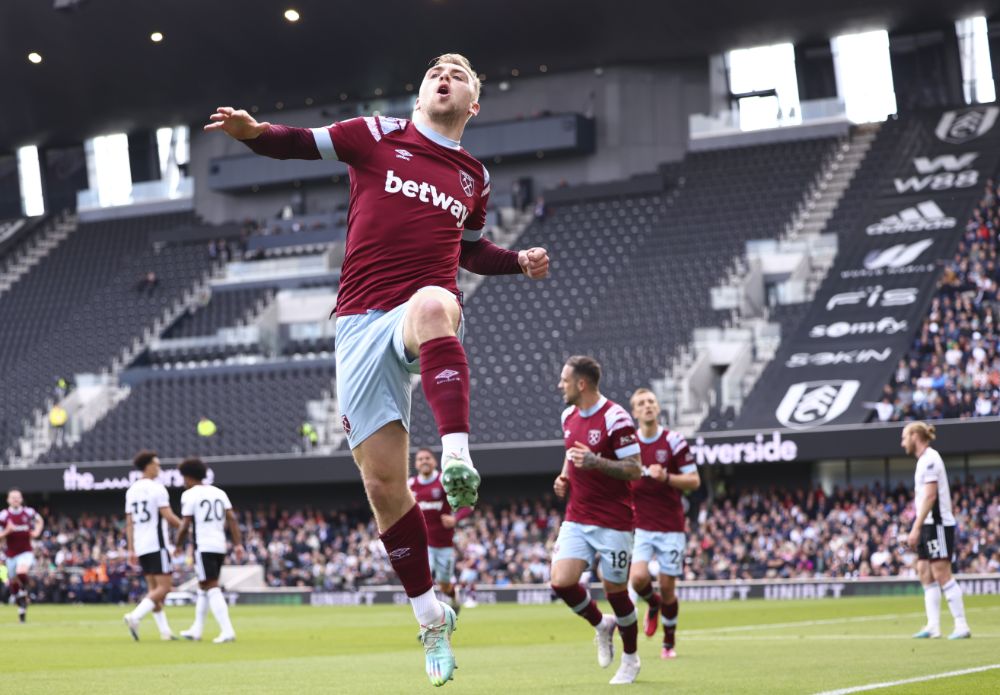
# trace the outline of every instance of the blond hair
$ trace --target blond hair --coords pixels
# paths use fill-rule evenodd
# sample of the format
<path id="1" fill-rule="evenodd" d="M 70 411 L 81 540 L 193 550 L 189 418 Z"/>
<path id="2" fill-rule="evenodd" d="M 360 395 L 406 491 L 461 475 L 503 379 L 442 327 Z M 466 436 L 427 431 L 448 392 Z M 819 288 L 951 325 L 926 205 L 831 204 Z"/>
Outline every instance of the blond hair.
<path id="1" fill-rule="evenodd" d="M 929 443 L 935 440 L 936 436 L 936 429 L 934 425 L 921 422 L 910 422 L 904 427 L 904 431 L 915 432 L 921 439 L 924 443 Z"/>
<path id="2" fill-rule="evenodd" d="M 634 402 L 637 397 L 641 395 L 648 394 L 653 395 L 654 399 L 656 396 L 654 392 L 648 388 L 644 387 L 640 387 L 633 392 L 630 398 L 629 402 L 634 408 Z"/>
<path id="3" fill-rule="evenodd" d="M 474 101 L 478 102 L 481 89 L 481 81 L 468 58 L 461 54 L 457 53 L 445 53 L 431 60 L 430 64 L 432 68 L 442 64 L 455 64 L 467 70 L 470 77 L 470 86 L 473 92 Z"/>

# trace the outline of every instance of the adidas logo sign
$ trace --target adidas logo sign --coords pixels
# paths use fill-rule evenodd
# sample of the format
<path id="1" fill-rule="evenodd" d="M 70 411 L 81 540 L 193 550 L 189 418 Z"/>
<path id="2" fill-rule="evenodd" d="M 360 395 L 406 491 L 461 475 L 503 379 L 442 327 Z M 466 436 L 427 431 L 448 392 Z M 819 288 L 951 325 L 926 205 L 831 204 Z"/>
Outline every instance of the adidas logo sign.
<path id="1" fill-rule="evenodd" d="M 459 372 L 449 369 L 444 369 L 435 376 L 435 383 L 439 384 L 456 381 L 460 381 Z"/>
<path id="2" fill-rule="evenodd" d="M 957 220 L 953 217 L 947 216 L 934 201 L 924 201 L 913 207 L 907 208 L 894 215 L 884 218 L 880 222 L 867 226 L 866 233 L 870 236 L 875 236 L 908 232 L 921 232 L 951 229 L 957 227 Z"/>

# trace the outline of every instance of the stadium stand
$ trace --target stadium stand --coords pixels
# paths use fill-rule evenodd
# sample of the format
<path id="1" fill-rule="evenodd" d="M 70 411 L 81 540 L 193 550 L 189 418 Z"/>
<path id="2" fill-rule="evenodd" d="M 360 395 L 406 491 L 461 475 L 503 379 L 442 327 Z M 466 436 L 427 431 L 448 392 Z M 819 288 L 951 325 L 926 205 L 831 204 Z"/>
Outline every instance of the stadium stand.
<path id="1" fill-rule="evenodd" d="M 999 270 L 997 261 L 1000 218 L 996 185 L 991 178 L 987 183 L 981 199 L 964 228 L 963 238 L 953 257 L 946 263 L 928 314 L 919 327 L 908 354 L 900 362 L 876 413 L 879 420 L 903 420 L 982 417 L 1000 415 L 1000 336 L 997 332 Z"/>
<path id="2" fill-rule="evenodd" d="M 110 413 L 74 447 L 54 447 L 46 456 L 46 461 L 87 461 L 128 460 L 138 449 L 153 446 L 165 457 L 206 456 L 281 453 L 291 453 L 300 442 L 299 427 L 307 417 L 306 400 L 320 398 L 324 389 L 330 390 L 334 372 L 332 359 L 232 368 L 161 371 L 134 385 L 128 398 Z M 198 436 L 196 426 L 200 417 L 208 417 L 216 423 L 219 433 L 209 438 Z"/>
<path id="3" fill-rule="evenodd" d="M 718 495 L 710 505 L 694 503 L 688 513 L 689 537 L 683 580 L 715 579 L 915 577 L 915 554 L 898 546 L 899 525 L 912 519 L 912 492 L 904 485 L 887 490 L 877 485 L 870 487 L 846 487 L 827 494 L 820 489 L 741 489 Z M 248 553 L 245 562 L 263 564 L 269 586 L 299 586 L 329 591 L 397 583 L 368 510 L 283 510 L 274 507 L 238 510 Z M 563 512 L 549 498 L 514 500 L 483 506 L 461 526 L 456 536 L 459 558 L 456 572 L 466 586 L 548 582 L 551 551 Z M 63 515 L 48 519 L 39 549 L 39 599 L 60 602 L 118 602 L 141 592 L 136 576 L 124 567 L 124 541 L 120 516 L 81 515 L 75 518 Z M 1000 482 L 990 479 L 953 485 L 959 531 L 957 568 L 964 572 L 1000 572 Z"/>
<path id="4" fill-rule="evenodd" d="M 572 353 L 593 354 L 604 364 L 606 376 L 601 389 L 612 398 L 625 401 L 633 389 L 663 375 L 677 347 L 688 342 L 694 327 L 720 325 L 728 314 L 710 309 L 710 290 L 735 255 L 742 255 L 746 240 L 777 237 L 838 141 L 825 138 L 689 154 L 682 164 L 670 166 L 668 178 L 679 182 L 678 188 L 665 192 L 549 205 L 547 219 L 533 224 L 523 233 L 519 246 L 547 245 L 554 249 L 552 278 L 536 286 L 511 278 L 492 278 L 480 288 L 465 309 L 468 329 L 465 341 L 473 373 L 473 433 L 479 443 L 554 439 L 558 436 L 558 415 L 562 407 L 555 387 L 562 361 Z M 418 388 L 414 397 L 413 440 L 419 444 L 436 441 L 436 430 Z"/>
<path id="5" fill-rule="evenodd" d="M 0 325 L 4 325 L 4 339 L 0 345 L 0 389 L 5 396 L 0 406 L 0 452 L 8 449 L 22 432 L 33 410 L 44 406 L 57 377 L 103 370 L 174 304 L 211 270 L 212 264 L 202 246 L 154 246 L 146 241 L 150 232 L 198 222 L 188 213 L 83 224 L 0 298 Z"/>
<path id="6" fill-rule="evenodd" d="M 237 289 L 228 290 L 214 290 L 206 303 L 196 307 L 184 315 L 164 332 L 163 338 L 178 338 L 213 335 L 221 328 L 236 326 L 252 312 L 272 298 L 275 291 L 270 288 Z"/>
<path id="7" fill-rule="evenodd" d="M 983 202 L 973 217 L 983 184 L 997 166 L 994 131 L 955 144 L 941 137 L 950 112 L 936 110 L 909 114 L 886 121 L 825 230 L 838 236 L 840 254 L 797 328 L 783 335 L 782 345 L 745 401 L 734 425 L 738 430 L 782 426 L 815 426 L 819 422 L 791 423 L 778 417 L 779 404 L 800 384 L 851 384 L 858 395 L 829 419 L 839 424 L 863 422 L 873 417 L 902 417 L 909 396 L 905 390 L 897 412 L 892 387 L 880 387 L 893 379 L 894 366 L 905 361 L 901 376 L 918 380 L 925 366 L 932 381 L 935 366 L 947 373 L 947 365 L 922 360 L 928 346 L 935 353 L 930 322 L 923 320 L 943 265 L 949 264 L 948 305 L 958 300 L 964 290 L 952 285 L 995 276 L 995 264 L 987 271 L 994 244 L 989 238 L 996 204 Z M 956 417 L 979 408 L 994 413 L 995 398 L 988 394 L 977 407 L 981 389 L 973 389 L 966 400 L 964 390 L 946 412 Z M 976 313 L 982 323 L 991 312 L 991 287 L 976 301 L 982 287 L 975 285 L 973 310 L 962 310 L 969 322 L 965 337 L 970 351 L 976 329 L 971 327 Z M 983 216 L 984 237 L 974 244 L 975 230 L 959 245 L 960 233 L 946 233 L 971 217 L 974 221 Z M 834 327 L 863 331 L 846 335 L 813 334 L 814 328 Z M 947 311 L 940 292 L 932 312 Z M 832 366 L 822 362 L 832 355 L 846 362 Z M 920 412 L 933 417 L 949 416 L 923 407 Z M 991 339 L 981 331 L 981 349 L 986 350 Z M 942 359 L 949 348 L 946 338 L 938 351 Z M 880 320 L 893 322 L 891 330 L 877 327 Z M 976 268 L 976 254 L 981 254 L 982 268 Z M 911 363 L 916 353 L 920 355 L 917 366 Z M 954 353 L 952 359 L 968 364 Z"/>

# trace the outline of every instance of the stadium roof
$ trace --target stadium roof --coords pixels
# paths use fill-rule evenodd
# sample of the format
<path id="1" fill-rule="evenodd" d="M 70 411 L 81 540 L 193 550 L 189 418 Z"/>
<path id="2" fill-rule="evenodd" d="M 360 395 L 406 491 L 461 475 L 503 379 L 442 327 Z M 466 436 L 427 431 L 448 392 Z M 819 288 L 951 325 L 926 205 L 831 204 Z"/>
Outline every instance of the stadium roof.
<path id="1" fill-rule="evenodd" d="M 377 88 L 387 95 L 405 93 L 405 84 L 417 82 L 428 59 L 448 49 L 467 53 L 491 82 L 512 72 L 535 74 L 543 64 L 550 72 L 603 65 L 700 57 L 728 49 L 781 41 L 823 40 L 836 33 L 882 27 L 892 30 L 920 29 L 978 13 L 1000 10 L 1000 0 L 819 0 L 734 0 L 590 2 L 559 0 L 381 0 L 377 2 L 335 2 L 331 0 L 169 0 L 6 0 L 0 4 L 0 153 L 31 142 L 51 145 L 79 142 L 83 137 L 118 129 L 199 121 L 218 104 L 257 105 L 270 112 L 280 100 L 287 107 L 338 101 L 342 93 L 352 100 L 373 97 Z M 300 12 L 301 20 L 291 24 L 282 15 L 291 6 Z M 43 60 L 34 65 L 26 57 L 35 51 Z M 164 34 L 159 44 L 149 40 L 153 31 Z"/>

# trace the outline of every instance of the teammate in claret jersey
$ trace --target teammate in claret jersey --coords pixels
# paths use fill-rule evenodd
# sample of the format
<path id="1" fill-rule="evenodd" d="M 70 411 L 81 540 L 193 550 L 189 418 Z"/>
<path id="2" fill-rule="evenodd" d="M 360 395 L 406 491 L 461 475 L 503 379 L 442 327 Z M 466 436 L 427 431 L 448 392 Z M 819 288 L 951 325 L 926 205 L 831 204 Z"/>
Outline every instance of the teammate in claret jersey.
<path id="1" fill-rule="evenodd" d="M 468 517 L 473 511 L 468 507 L 453 511 L 446 498 L 437 467 L 437 460 L 431 450 L 423 448 L 416 451 L 415 460 L 416 476 L 410 478 L 409 485 L 423 514 L 428 529 L 429 549 L 429 560 L 432 573 L 440 591 L 457 614 L 460 608 L 460 601 L 457 595 L 457 587 L 453 584 L 455 564 L 454 530 L 458 522 Z"/>
<path id="2" fill-rule="evenodd" d="M 700 477 L 692 454 L 684 437 L 661 426 L 659 422 L 660 406 L 652 391 L 641 387 L 634 392 L 630 401 L 633 415 L 639 424 L 638 438 L 641 450 L 642 478 L 631 482 L 635 524 L 635 545 L 630 573 L 630 582 L 633 589 L 648 605 L 644 621 L 644 633 L 651 638 L 657 630 L 657 616 L 662 614 L 663 636 L 662 659 L 676 658 L 675 639 L 679 609 L 675 583 L 682 574 L 686 539 L 682 493 L 697 489 L 700 485 Z M 654 558 L 658 563 L 660 595 L 654 591 L 649 564 Z"/>
<path id="3" fill-rule="evenodd" d="M 18 608 L 19 621 L 24 623 L 29 602 L 29 573 L 35 562 L 32 540 L 39 538 L 44 527 L 44 520 L 33 508 L 24 506 L 22 493 L 17 489 L 12 489 L 8 492 L 7 501 L 8 507 L 0 512 L 0 539 L 4 539 L 6 544 L 5 552 L 10 594 L 14 597 Z"/>
<path id="4" fill-rule="evenodd" d="M 204 482 L 208 473 L 206 465 L 199 458 L 188 458 L 178 466 L 186 489 L 181 498 L 182 521 L 177 536 L 177 555 L 182 556 L 189 530 L 192 536 L 194 562 L 198 584 L 195 609 L 195 620 L 191 628 L 180 633 L 186 640 L 201 641 L 206 615 L 210 607 L 221 633 L 212 641 L 217 644 L 235 641 L 236 635 L 230 619 L 228 605 L 219 585 L 220 574 L 227 553 L 226 530 L 230 532 L 235 558 L 241 562 L 245 552 L 242 543 L 242 534 L 229 497 L 223 490 Z"/>
<path id="5" fill-rule="evenodd" d="M 628 575 L 633 543 L 633 515 L 629 482 L 641 476 L 640 450 L 633 420 L 625 409 L 600 394 L 601 367 L 595 359 L 584 356 L 569 357 L 562 370 L 559 385 L 568 406 L 562 413 L 562 426 L 566 452 L 561 473 L 554 482 L 554 493 L 561 498 L 568 498 L 566 513 L 554 547 L 551 575 L 551 588 L 567 605 L 595 628 L 599 665 L 605 669 L 613 659 L 613 638 L 616 625 L 622 639 L 623 651 L 621 665 L 610 683 L 614 685 L 634 682 L 640 670 L 637 642 L 638 627 L 635 607 L 628 594 Z M 614 616 L 604 616 L 580 580 L 583 574 L 594 562 L 596 556 L 608 601 L 613 608 Z"/>
<path id="6" fill-rule="evenodd" d="M 548 255 L 540 247 L 515 252 L 499 248 L 482 237 L 490 189 L 489 171 L 459 144 L 467 122 L 479 112 L 480 80 L 464 55 L 446 54 L 435 59 L 423 77 L 411 120 L 378 116 L 356 118 L 311 130 L 259 123 L 245 111 L 222 106 L 204 129 L 221 130 L 263 155 L 283 159 L 336 159 L 348 164 L 351 184 L 346 249 L 336 304 L 337 392 L 344 428 L 392 565 L 411 601 L 426 654 L 426 673 L 436 687 L 452 679 L 455 666 L 450 640 L 457 619 L 452 609 L 437 599 L 426 558 L 427 528 L 407 484 L 411 388 L 409 375 L 420 373 L 424 392 L 443 441 L 442 482 L 452 509 L 476 504 L 480 479 L 469 454 L 469 366 L 461 340 L 464 326 L 456 276 L 459 267 L 481 275 L 523 274 L 536 280 L 548 274 Z"/>
<path id="7" fill-rule="evenodd" d="M 148 593 L 134 609 L 124 616 L 124 621 L 134 640 L 139 641 L 139 622 L 151 612 L 163 640 L 177 639 L 171 631 L 164 609 L 165 598 L 172 589 L 172 565 L 168 526 L 179 527 L 180 521 L 170 508 L 169 495 L 164 485 L 157 480 L 160 473 L 160 463 L 156 451 L 142 450 L 134 457 L 133 466 L 142 473 L 142 477 L 130 486 L 126 493 L 125 502 L 127 548 L 129 564 L 140 566 L 147 585 Z"/>

